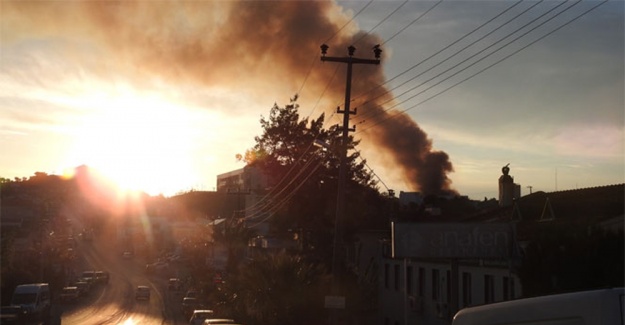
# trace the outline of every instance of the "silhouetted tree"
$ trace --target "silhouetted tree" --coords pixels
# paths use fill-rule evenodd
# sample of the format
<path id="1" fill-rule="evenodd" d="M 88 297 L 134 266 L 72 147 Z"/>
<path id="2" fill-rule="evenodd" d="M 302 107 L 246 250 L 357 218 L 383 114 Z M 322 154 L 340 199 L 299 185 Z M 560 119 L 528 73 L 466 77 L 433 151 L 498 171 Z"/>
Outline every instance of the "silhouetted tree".
<path id="1" fill-rule="evenodd" d="M 226 268 L 228 271 L 232 272 L 236 271 L 243 257 L 244 251 L 247 246 L 249 241 L 255 234 L 255 230 L 246 227 L 242 219 L 236 219 L 230 218 L 224 220 L 222 223 L 215 227 L 213 234 L 214 241 L 222 243 L 226 246 L 228 253 L 228 258 Z"/>
<path id="2" fill-rule="evenodd" d="M 324 292 L 327 292 L 328 278 L 325 270 L 321 265 L 312 263 L 301 257 L 284 253 L 266 254 L 243 267 L 239 273 L 227 281 L 223 288 L 226 303 L 224 313 L 228 315 L 234 315 L 244 323 L 261 325 L 280 324 L 319 324 L 325 321 L 323 301 Z"/>
<path id="3" fill-rule="evenodd" d="M 296 97 L 288 105 L 281 107 L 277 105 L 273 106 L 268 117 L 262 117 L 260 121 L 263 130 L 262 135 L 255 137 L 256 145 L 245 153 L 244 160 L 249 166 L 258 166 L 270 179 L 273 188 L 269 193 L 271 203 L 264 211 L 274 215 L 271 221 L 274 229 L 285 231 L 289 229 L 303 229 L 313 234 L 311 239 L 317 249 L 328 252 L 335 216 L 337 193 L 341 130 L 337 124 L 327 129 L 323 128 L 325 116 L 321 114 L 317 119 L 300 118 Z M 383 225 L 388 206 L 379 192 L 372 173 L 367 169 L 366 162 L 360 158 L 360 153 L 354 148 L 360 143 L 350 135 L 347 145 L 350 149 L 346 160 L 347 172 L 346 210 L 344 223 L 346 234 L 359 227 L 370 227 Z M 315 142 L 326 144 L 322 147 L 315 146 Z"/>

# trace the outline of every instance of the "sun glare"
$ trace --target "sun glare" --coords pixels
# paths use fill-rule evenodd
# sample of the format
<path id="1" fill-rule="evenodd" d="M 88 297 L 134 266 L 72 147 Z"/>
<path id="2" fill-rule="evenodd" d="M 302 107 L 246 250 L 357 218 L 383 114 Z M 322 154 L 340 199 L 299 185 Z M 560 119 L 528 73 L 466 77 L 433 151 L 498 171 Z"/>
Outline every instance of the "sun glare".
<path id="1" fill-rule="evenodd" d="M 134 325 L 136 324 L 134 320 L 132 318 L 132 317 L 127 319 L 122 323 L 119 324 L 121 325 Z"/>
<path id="2" fill-rule="evenodd" d="M 88 165 L 116 184 L 121 189 L 128 191 L 143 191 L 152 195 L 162 194 L 170 195 L 187 187 L 192 182 L 193 176 L 191 144 L 193 140 L 190 124 L 194 121 L 184 107 L 179 107 L 162 99 L 155 95 L 141 95 L 125 92 L 124 94 L 107 97 L 101 95 L 85 97 L 81 101 L 81 105 L 88 107 L 91 113 L 83 119 L 76 135 L 72 161 Z"/>

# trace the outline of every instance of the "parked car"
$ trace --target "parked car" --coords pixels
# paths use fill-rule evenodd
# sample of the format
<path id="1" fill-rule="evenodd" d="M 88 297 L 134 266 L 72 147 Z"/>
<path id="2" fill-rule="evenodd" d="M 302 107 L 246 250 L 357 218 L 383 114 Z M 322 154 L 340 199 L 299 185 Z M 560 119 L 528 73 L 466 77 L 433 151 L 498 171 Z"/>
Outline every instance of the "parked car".
<path id="1" fill-rule="evenodd" d="M 13 306 L 17 306 L 21 307 L 24 313 L 24 317 L 28 320 L 39 320 L 48 318 L 50 313 L 51 305 L 51 292 L 47 283 L 34 283 L 32 284 L 23 284 L 16 287 L 13 293 L 10 304 Z"/>
<path id="2" fill-rule="evenodd" d="M 199 296 L 199 291 L 198 291 L 194 289 L 191 289 L 186 292 L 185 297 L 192 298 L 198 298 Z"/>
<path id="3" fill-rule="evenodd" d="M 146 266 L 146 273 L 160 273 L 165 271 L 168 270 L 169 266 L 169 264 L 165 262 L 154 262 L 156 263 L 148 264 Z"/>
<path id="4" fill-rule="evenodd" d="M 22 307 L 18 306 L 2 306 L 0 310 L 0 324 L 7 325 L 11 324 L 20 325 L 25 321 L 25 312 Z"/>
<path id="5" fill-rule="evenodd" d="M 168 284 L 168 289 L 170 290 L 177 291 L 181 289 L 182 287 L 182 283 L 180 279 L 176 278 L 170 278 Z"/>
<path id="6" fill-rule="evenodd" d="M 491 325 L 514 324 L 551 324 L 604 325 L 623 324 L 625 288 L 616 288 L 602 289 L 574 292 L 526 298 L 465 308 L 456 313 L 453 319 L 452 325 Z"/>
<path id="7" fill-rule="evenodd" d="M 88 284 L 90 288 L 94 286 L 95 284 L 95 278 L 93 277 L 84 277 L 80 276 L 76 281 L 77 282 L 84 282 Z"/>
<path id="8" fill-rule="evenodd" d="M 95 282 L 96 278 L 95 271 L 91 270 L 90 271 L 86 271 L 82 272 L 81 277 L 82 280 L 83 278 L 83 281 L 88 282 L 91 284 L 92 284 Z"/>
<path id="9" fill-rule="evenodd" d="M 150 298 L 150 288 L 146 286 L 137 286 L 136 290 L 135 295 L 136 300 L 145 299 L 145 300 L 149 300 Z"/>
<path id="10" fill-rule="evenodd" d="M 76 282 L 72 285 L 78 288 L 79 296 L 88 296 L 91 289 L 91 285 L 87 282 L 83 281 L 80 281 Z"/>
<path id="11" fill-rule="evenodd" d="M 231 324 L 235 324 L 235 321 L 232 319 L 205 319 L 203 324 L 207 325 L 209 324 L 214 325 Z"/>
<path id="12" fill-rule="evenodd" d="M 108 284 L 110 276 L 108 271 L 95 271 L 95 276 L 97 284 L 98 283 L 104 284 Z"/>
<path id="13" fill-rule="evenodd" d="M 202 325 L 206 319 L 208 319 L 214 317 L 214 313 L 213 310 L 194 310 L 190 318 L 189 323 L 191 325 Z"/>
<path id="14" fill-rule="evenodd" d="M 78 287 L 74 286 L 69 286 L 63 288 L 60 294 L 60 298 L 62 302 L 66 303 L 70 303 L 74 302 L 79 298 L 80 294 Z"/>
<path id="15" fill-rule="evenodd" d="M 133 256 L 132 252 L 128 251 L 124 251 L 126 252 L 123 252 L 122 257 L 125 259 L 131 259 Z"/>
<path id="16" fill-rule="evenodd" d="M 198 300 L 197 298 L 189 297 L 184 297 L 182 303 L 182 311 L 185 318 L 190 317 L 193 313 L 194 311 L 202 308 L 202 306 Z"/>

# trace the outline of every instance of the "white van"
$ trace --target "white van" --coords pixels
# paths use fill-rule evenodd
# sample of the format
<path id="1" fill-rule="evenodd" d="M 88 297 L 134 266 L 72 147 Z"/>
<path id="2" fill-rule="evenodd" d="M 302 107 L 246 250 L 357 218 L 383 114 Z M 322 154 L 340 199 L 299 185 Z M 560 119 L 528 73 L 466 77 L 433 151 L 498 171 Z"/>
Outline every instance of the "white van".
<path id="1" fill-rule="evenodd" d="M 27 284 L 19 285 L 16 287 L 12 297 L 11 304 L 13 306 L 20 306 L 25 313 L 28 319 L 32 319 L 43 320 L 49 317 L 51 302 L 51 296 L 48 283 L 38 283 L 36 284 Z"/>
<path id="2" fill-rule="evenodd" d="M 625 325 L 625 288 L 613 288 L 553 295 L 522 299 L 466 308 L 459 311 L 454 317 L 452 325 L 515 325 L 519 324 L 530 325 Z"/>

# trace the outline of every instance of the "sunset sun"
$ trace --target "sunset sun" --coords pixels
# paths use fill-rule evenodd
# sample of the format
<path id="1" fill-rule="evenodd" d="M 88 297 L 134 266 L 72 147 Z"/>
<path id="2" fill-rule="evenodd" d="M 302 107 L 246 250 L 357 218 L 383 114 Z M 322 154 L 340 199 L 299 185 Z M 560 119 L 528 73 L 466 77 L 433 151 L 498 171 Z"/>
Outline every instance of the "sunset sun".
<path id="1" fill-rule="evenodd" d="M 96 96 L 83 98 L 93 109 L 93 114 L 88 115 L 81 123 L 78 133 L 72 160 L 83 163 L 97 170 L 108 179 L 112 181 L 122 190 L 143 191 L 152 195 L 163 194 L 167 195 L 180 190 L 193 179 L 191 164 L 191 146 L 192 136 L 189 125 L 191 117 L 182 109 L 155 96 L 138 97 L 128 94 L 122 96 L 103 98 Z"/>

